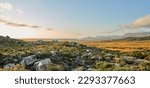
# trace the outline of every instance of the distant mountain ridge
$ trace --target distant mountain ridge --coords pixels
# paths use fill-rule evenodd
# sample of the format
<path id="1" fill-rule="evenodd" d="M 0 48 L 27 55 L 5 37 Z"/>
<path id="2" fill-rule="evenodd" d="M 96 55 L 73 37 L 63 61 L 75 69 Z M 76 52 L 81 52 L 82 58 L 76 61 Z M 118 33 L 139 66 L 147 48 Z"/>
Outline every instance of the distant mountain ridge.
<path id="1" fill-rule="evenodd" d="M 150 32 L 144 32 L 140 33 L 127 33 L 123 35 L 124 38 L 129 37 L 143 37 L 150 36 Z"/>
<path id="2" fill-rule="evenodd" d="M 147 37 L 129 37 L 121 39 L 117 39 L 120 40 L 134 41 L 139 41 L 146 40 L 150 40 L 150 36 L 145 36 Z"/>
<path id="3" fill-rule="evenodd" d="M 143 32 L 141 33 L 127 33 L 121 36 L 114 35 L 112 36 L 101 36 L 91 37 L 87 37 L 80 39 L 83 40 L 111 40 L 122 39 L 126 39 L 124 38 L 129 39 L 131 38 L 137 40 L 137 38 L 144 37 L 146 37 L 141 39 L 149 39 L 150 33 L 150 32 Z"/>
<path id="4" fill-rule="evenodd" d="M 121 36 L 117 36 L 113 35 L 115 36 L 101 36 L 91 37 L 87 37 L 81 39 L 83 40 L 106 40 L 119 39 L 121 38 Z"/>

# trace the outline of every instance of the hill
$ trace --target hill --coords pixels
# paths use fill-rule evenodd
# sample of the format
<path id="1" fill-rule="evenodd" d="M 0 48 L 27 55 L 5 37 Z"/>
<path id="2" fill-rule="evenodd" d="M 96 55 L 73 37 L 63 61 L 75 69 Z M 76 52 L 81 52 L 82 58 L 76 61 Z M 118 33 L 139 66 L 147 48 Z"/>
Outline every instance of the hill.
<path id="1" fill-rule="evenodd" d="M 150 36 L 150 32 L 143 32 L 139 33 L 127 33 L 123 35 L 123 38 L 132 37 L 145 37 Z"/>
<path id="2" fill-rule="evenodd" d="M 137 39 L 138 40 L 138 38 L 140 38 L 140 37 L 146 37 L 142 39 L 149 39 L 148 37 L 150 36 L 150 32 L 141 32 L 141 33 L 127 33 L 121 36 L 113 35 L 113 36 L 96 36 L 96 37 L 86 37 L 81 39 L 81 40 L 117 40 L 117 39 L 130 39 L 131 38 L 131 41 L 132 39 L 134 40 L 135 39 L 136 40 Z M 146 38 L 147 37 L 147 38 Z"/>
<path id="3" fill-rule="evenodd" d="M 5 36 L 0 36 L 0 46 L 5 46 L 14 45 L 12 46 L 23 45 L 25 43 L 27 42 L 21 41 L 23 40 L 13 39 L 8 36 L 4 37 Z"/>
<path id="4" fill-rule="evenodd" d="M 150 36 L 145 36 L 147 37 L 129 37 L 121 39 L 117 39 L 120 40 L 133 41 L 139 41 L 150 40 Z"/>

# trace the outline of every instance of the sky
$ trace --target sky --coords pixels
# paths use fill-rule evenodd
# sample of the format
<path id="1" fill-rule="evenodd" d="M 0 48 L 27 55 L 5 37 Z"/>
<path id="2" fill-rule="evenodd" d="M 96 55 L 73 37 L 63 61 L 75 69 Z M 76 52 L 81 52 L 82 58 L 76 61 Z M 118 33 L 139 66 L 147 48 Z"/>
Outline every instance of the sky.
<path id="1" fill-rule="evenodd" d="M 5 36 L 7 35 L 13 38 L 77 38 L 77 39 L 90 36 L 92 37 L 95 36 L 101 36 L 118 35 L 122 35 L 126 33 L 141 32 L 150 32 L 150 0 L 0 0 L 0 35 Z"/>

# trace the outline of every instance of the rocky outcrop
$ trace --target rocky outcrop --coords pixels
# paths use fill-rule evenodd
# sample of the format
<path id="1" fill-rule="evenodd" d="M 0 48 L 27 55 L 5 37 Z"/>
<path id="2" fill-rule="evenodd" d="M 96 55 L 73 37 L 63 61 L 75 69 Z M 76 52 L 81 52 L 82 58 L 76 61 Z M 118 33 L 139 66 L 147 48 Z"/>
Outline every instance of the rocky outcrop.
<path id="1" fill-rule="evenodd" d="M 10 39 L 9 35 L 8 37 L 7 35 L 6 37 L 0 36 L 0 42 L 5 41 L 9 41 Z"/>

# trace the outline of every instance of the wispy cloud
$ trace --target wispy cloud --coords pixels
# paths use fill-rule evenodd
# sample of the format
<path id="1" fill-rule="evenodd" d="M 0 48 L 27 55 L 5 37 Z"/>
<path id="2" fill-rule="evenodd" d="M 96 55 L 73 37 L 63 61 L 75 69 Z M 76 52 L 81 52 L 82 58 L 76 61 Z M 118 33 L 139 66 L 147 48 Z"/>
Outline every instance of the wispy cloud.
<path id="1" fill-rule="evenodd" d="M 119 28 L 126 29 L 133 29 L 146 28 L 150 28 L 150 14 L 148 15 L 147 15 L 143 17 L 137 19 L 133 22 L 130 24 L 124 25 Z"/>
<path id="2" fill-rule="evenodd" d="M 31 28 L 40 29 L 53 30 L 50 28 L 44 28 L 38 25 L 32 25 L 19 23 L 9 21 L 4 19 L 0 19 L 0 24 L 4 24 L 8 26 L 14 27 L 18 27 Z"/>
<path id="3" fill-rule="evenodd" d="M 21 10 L 19 9 L 16 9 L 16 12 L 21 14 L 25 13 Z"/>

